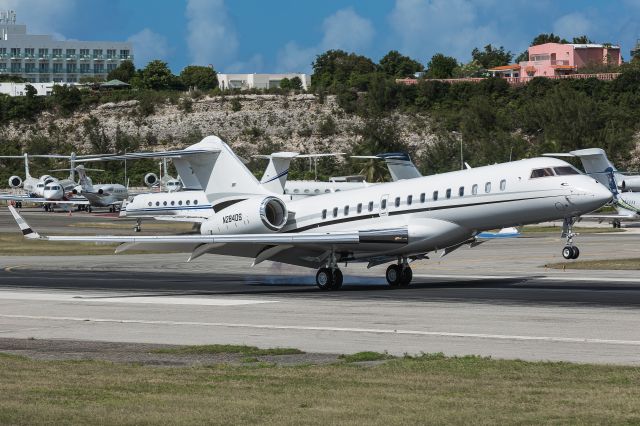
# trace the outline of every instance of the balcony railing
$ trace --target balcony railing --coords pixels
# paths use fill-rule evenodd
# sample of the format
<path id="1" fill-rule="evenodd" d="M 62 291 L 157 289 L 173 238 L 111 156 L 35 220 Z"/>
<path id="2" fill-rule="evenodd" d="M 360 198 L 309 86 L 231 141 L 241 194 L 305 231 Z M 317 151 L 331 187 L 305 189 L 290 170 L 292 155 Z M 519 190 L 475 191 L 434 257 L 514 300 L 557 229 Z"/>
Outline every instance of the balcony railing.
<path id="1" fill-rule="evenodd" d="M 551 65 L 557 65 L 566 66 L 570 65 L 569 61 L 567 60 L 551 60 Z"/>
<path id="2" fill-rule="evenodd" d="M 68 54 L 65 56 L 67 60 L 70 60 L 77 59 L 77 55 L 73 54 Z"/>
<path id="3" fill-rule="evenodd" d="M 122 60 L 129 60 L 133 61 L 134 57 L 133 55 L 121 55 L 118 57 Z"/>

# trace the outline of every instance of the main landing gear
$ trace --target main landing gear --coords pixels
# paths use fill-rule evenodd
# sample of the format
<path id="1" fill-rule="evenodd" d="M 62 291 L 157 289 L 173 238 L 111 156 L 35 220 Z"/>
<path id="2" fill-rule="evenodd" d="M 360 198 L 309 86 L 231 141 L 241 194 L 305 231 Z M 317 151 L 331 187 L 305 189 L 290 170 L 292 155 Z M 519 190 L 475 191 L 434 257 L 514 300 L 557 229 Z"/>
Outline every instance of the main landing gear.
<path id="1" fill-rule="evenodd" d="M 343 281 L 343 274 L 339 268 L 324 267 L 319 269 L 316 275 L 316 282 L 318 287 L 322 290 L 338 290 L 342 287 Z"/>
<path id="2" fill-rule="evenodd" d="M 576 259 L 580 256 L 580 251 L 577 246 L 574 246 L 573 237 L 575 237 L 577 234 L 573 232 L 572 228 L 575 221 L 574 217 L 564 218 L 562 237 L 566 239 L 567 243 L 566 244 L 562 251 L 562 256 L 566 259 Z"/>
<path id="3" fill-rule="evenodd" d="M 412 270 L 410 266 L 408 266 L 407 259 L 403 258 L 396 264 L 392 264 L 387 268 L 385 276 L 388 283 L 391 287 L 403 287 L 407 286 L 411 283 L 412 277 Z"/>
<path id="4" fill-rule="evenodd" d="M 142 219 L 138 218 L 140 219 L 137 219 L 136 224 L 134 227 L 134 232 L 141 232 L 142 228 L 141 229 L 142 223 Z"/>

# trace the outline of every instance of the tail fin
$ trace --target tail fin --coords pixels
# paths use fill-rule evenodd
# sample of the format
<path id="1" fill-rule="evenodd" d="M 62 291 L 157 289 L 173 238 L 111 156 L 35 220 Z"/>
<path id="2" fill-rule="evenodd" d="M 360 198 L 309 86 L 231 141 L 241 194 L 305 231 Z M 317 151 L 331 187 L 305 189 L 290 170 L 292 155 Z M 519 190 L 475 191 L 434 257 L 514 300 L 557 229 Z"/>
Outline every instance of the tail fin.
<path id="1" fill-rule="evenodd" d="M 582 149 L 569 152 L 580 159 L 586 173 L 592 176 L 602 184 L 611 189 L 611 176 L 612 176 L 618 173 L 615 167 L 609 160 L 604 150 L 599 148 Z M 615 185 L 615 177 L 614 179 L 614 187 Z"/>
<path id="2" fill-rule="evenodd" d="M 290 164 L 292 159 L 298 156 L 298 153 L 294 152 L 277 152 L 267 156 L 257 156 L 260 158 L 269 158 L 269 163 L 260 182 L 263 187 L 269 191 L 279 194 L 284 193 L 285 185 L 287 180 Z"/>
<path id="3" fill-rule="evenodd" d="M 262 194 L 269 193 L 246 167 L 240 158 L 236 156 L 229 146 L 216 136 L 207 136 L 200 142 L 185 149 L 185 151 L 202 149 L 211 150 L 211 153 L 187 156 L 183 157 L 184 162 L 178 160 L 174 163 L 186 187 L 190 187 L 196 181 L 204 191 L 209 201 L 213 202 L 239 195 Z"/>
<path id="4" fill-rule="evenodd" d="M 31 176 L 29 170 L 28 154 L 24 152 L 25 175 L 25 179 L 27 179 L 31 178 Z"/>
<path id="5" fill-rule="evenodd" d="M 75 152 L 72 152 L 69 158 L 70 158 L 70 162 L 69 179 L 73 182 L 75 182 L 76 155 Z"/>
<path id="6" fill-rule="evenodd" d="M 393 181 L 405 179 L 411 179 L 419 177 L 423 177 L 411 160 L 408 154 L 404 153 L 387 153 L 385 154 L 379 154 L 377 157 L 384 159 L 390 173 Z"/>
<path id="7" fill-rule="evenodd" d="M 79 178 L 79 182 L 81 186 L 83 192 L 87 192 L 89 193 L 94 192 L 91 179 L 86 175 L 86 170 L 83 165 L 79 165 L 74 169 L 78 172 Z"/>

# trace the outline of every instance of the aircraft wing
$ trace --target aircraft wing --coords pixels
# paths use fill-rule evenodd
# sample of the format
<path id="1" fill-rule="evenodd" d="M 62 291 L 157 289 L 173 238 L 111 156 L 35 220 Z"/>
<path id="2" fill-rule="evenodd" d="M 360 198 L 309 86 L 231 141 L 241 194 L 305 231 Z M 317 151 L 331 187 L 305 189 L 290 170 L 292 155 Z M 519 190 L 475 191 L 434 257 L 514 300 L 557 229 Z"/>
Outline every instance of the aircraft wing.
<path id="1" fill-rule="evenodd" d="M 210 154 L 219 152 L 218 150 L 206 149 L 187 149 L 183 150 L 178 150 L 155 152 L 146 152 L 130 153 L 119 155 L 107 155 L 79 158 L 78 157 L 77 162 L 92 162 L 103 161 L 126 160 L 140 159 L 157 158 L 180 158 L 205 154 Z"/>

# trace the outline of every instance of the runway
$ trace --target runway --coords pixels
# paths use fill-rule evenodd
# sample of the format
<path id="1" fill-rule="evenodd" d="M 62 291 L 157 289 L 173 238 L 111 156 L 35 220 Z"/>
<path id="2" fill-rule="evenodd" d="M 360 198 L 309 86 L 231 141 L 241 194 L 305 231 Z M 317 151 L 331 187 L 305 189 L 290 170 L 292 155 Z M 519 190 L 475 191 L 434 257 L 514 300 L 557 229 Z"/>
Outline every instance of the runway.
<path id="1" fill-rule="evenodd" d="M 506 241 L 492 241 L 473 249 L 463 248 L 444 258 L 435 257 L 414 264 L 414 284 L 408 289 L 388 289 L 383 278 L 384 266 L 367 270 L 363 265 L 351 265 L 343 269 L 346 278 L 343 292 L 321 292 L 313 284 L 314 271 L 266 263 L 250 270 L 250 260 L 207 255 L 189 264 L 183 254 L 107 256 L 20 256 L 0 258 L 0 337 L 178 344 L 236 343 L 268 347 L 296 347 L 310 352 L 347 353 L 368 350 L 402 353 L 443 352 L 448 355 L 478 355 L 507 358 L 626 364 L 640 364 L 640 286 L 633 271 L 567 271 L 546 269 L 544 264 L 558 260 L 562 243 L 557 236 L 545 235 Z M 601 234 L 580 236 L 578 241 L 584 258 L 636 257 L 639 235 Z"/>

